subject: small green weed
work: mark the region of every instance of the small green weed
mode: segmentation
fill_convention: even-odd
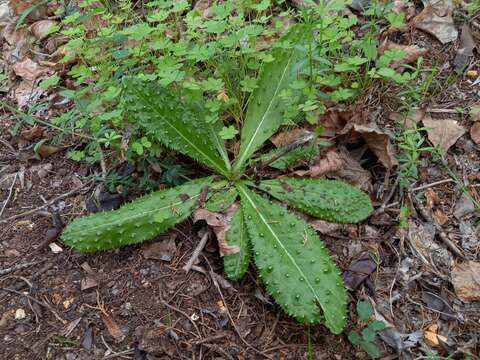
[[[380,355],[380,351],[378,347],[375,343],[378,332],[385,329],[386,327],[385,323],[381,321],[376,320],[372,322],[361,331],[361,333],[351,331],[348,336],[349,341],[354,345],[359,346],[372,358],[378,358]],[[362,300],[357,303],[357,314],[360,321],[367,323],[372,315],[373,313],[373,308],[371,304]]]

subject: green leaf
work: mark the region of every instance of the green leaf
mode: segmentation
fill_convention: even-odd
[[[203,188],[212,182],[213,176],[192,181],[177,187],[155,192],[142,197],[114,211],[98,213],[79,218],[75,220],[67,226],[62,235],[62,240],[68,245],[79,251],[86,252],[105,250],[142,242],[152,238],[187,218],[195,208]]]
[[[206,209],[213,212],[220,212],[224,211],[230,207],[235,201],[238,195],[238,193],[235,187],[232,187],[226,191],[215,192],[207,202],[205,205]]]
[[[291,167],[319,155],[320,151],[318,146],[307,145],[305,146],[299,147],[287,153],[287,154],[272,162],[269,166],[273,168],[283,170]],[[275,149],[264,155],[258,159],[262,161],[267,160],[271,158],[277,154],[282,151],[281,147],[280,149]]]
[[[372,213],[373,209],[369,196],[362,191],[348,184],[333,180],[283,178],[263,181],[257,186],[262,190],[267,192],[280,201],[287,201],[289,205],[308,214],[321,219],[333,222],[342,223],[355,223],[364,220]]]
[[[359,301],[357,304],[357,312],[360,320],[364,322],[365,322],[370,318],[373,313],[373,309],[372,305],[368,302],[363,301]]]
[[[219,136],[223,139],[225,140],[229,140],[235,138],[236,134],[238,134],[238,130],[232,125],[231,125],[227,127],[224,126],[219,133]]]
[[[361,337],[357,332],[352,331],[348,334],[348,338],[350,342],[354,345],[358,345],[362,342]]]
[[[295,46],[288,49],[278,49],[274,53],[275,61],[264,64],[257,85],[251,96],[250,101],[241,135],[241,145],[239,154],[234,167],[235,172],[241,171],[252,154],[269,138],[273,135],[284,121],[283,114],[287,107],[280,97],[281,91],[289,89],[290,84],[297,79],[299,60],[303,60],[301,56],[303,53]],[[292,32],[290,32],[284,40],[288,40],[298,44],[305,34],[302,27],[296,26]],[[295,90],[295,93],[301,94],[301,90]]]
[[[229,230],[227,234],[227,242],[229,246],[239,246],[240,252],[230,255],[228,255],[223,258],[224,264],[224,269],[229,278],[233,280],[238,280],[243,277],[248,268],[251,256],[251,246],[248,239],[247,231],[244,220],[242,209],[239,208],[232,219]]]
[[[377,358],[380,357],[380,351],[378,347],[375,343],[366,341],[362,341],[361,343],[361,347],[366,351],[369,356],[373,358]]]
[[[185,104],[180,101],[180,96],[152,82],[147,83],[130,78],[125,81],[124,102],[131,119],[145,128],[163,144],[196,160],[208,166],[220,174],[229,177],[230,164],[224,142],[218,135],[219,129],[215,124],[208,124],[204,122],[205,117],[198,113],[202,110],[190,104]]]
[[[386,329],[386,324],[382,321],[376,320],[372,322],[368,327],[369,328],[376,332]]]
[[[253,247],[255,263],[269,292],[286,312],[301,322],[313,324],[318,323],[324,318],[327,327],[336,334],[340,333],[346,324],[346,292],[340,272],[329,256],[325,246],[316,233],[307,223],[294,215],[281,206],[265,199],[250,190],[244,184],[237,184],[237,189],[240,194],[242,207],[250,241]]]
[[[364,341],[372,342],[374,341],[376,336],[376,333],[372,328],[368,327],[367,327],[362,330],[362,337]]]

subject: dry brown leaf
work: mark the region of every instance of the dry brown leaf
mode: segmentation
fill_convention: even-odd
[[[338,150],[343,163],[342,167],[337,171],[330,176],[333,178],[346,181],[358,187],[367,192],[370,192],[372,185],[372,180],[370,172],[364,169],[361,165],[345,148],[342,147]]]
[[[470,59],[473,55],[473,51],[476,47],[476,44],[471,33],[471,29],[468,25],[464,24],[461,29],[460,44],[458,49],[453,63],[456,70],[462,70],[470,63]]]
[[[393,69],[398,69],[401,73],[402,69],[402,65],[411,63],[417,60],[420,56],[424,56],[428,53],[428,49],[424,48],[414,45],[403,45],[395,43],[391,41],[386,41],[380,45],[378,50],[381,55],[388,50],[400,50],[405,51],[406,55],[403,59],[393,62],[388,66]]]
[[[424,334],[425,343],[430,346],[432,347],[436,347],[440,346],[440,341],[445,343],[448,339],[444,336],[438,334],[438,324],[434,324],[427,328],[427,329]]]
[[[428,138],[433,145],[438,146],[445,152],[447,152],[465,132],[464,128],[460,126],[456,120],[448,119],[433,119],[429,116],[425,116],[422,121],[428,135]]]
[[[443,211],[439,209],[432,211],[432,216],[433,218],[438,224],[443,225],[447,223],[448,221],[448,215],[443,212]]]
[[[51,75],[52,71],[49,67],[42,66],[35,62],[29,58],[26,59],[13,65],[12,69],[16,75],[20,77],[24,80],[30,81],[32,82],[46,75]]]
[[[199,0],[195,3],[194,10],[198,11],[201,15],[203,19],[207,19],[212,17],[212,14],[210,8],[213,2],[213,0]]]
[[[277,148],[292,144],[294,142],[300,138],[310,133],[310,132],[304,129],[300,128],[294,128],[294,129],[281,132],[271,138],[270,140]]]
[[[115,321],[112,316],[109,315],[106,311],[102,311],[102,319],[110,335],[114,338],[116,342],[120,343],[121,342],[125,339],[125,335],[122,331],[118,324]]]
[[[169,262],[172,260],[177,250],[175,239],[177,238],[176,233],[172,233],[167,239],[153,243],[147,245],[145,249],[142,250],[142,254],[144,258],[149,259],[159,260]]]
[[[26,140],[31,141],[42,137],[44,133],[45,129],[45,127],[40,126],[36,124],[32,127],[21,131],[20,136]]]
[[[463,263],[457,263],[454,267],[452,271],[452,282],[456,293],[459,299],[465,302],[480,301],[480,263],[472,261],[467,261]]]
[[[320,177],[326,174],[330,173],[335,172],[341,169],[343,165],[343,161],[340,156],[336,151],[332,150],[326,153],[325,157],[319,157],[315,163],[307,170],[299,170],[294,172],[295,175],[303,177]]]
[[[47,20],[41,20],[36,22],[31,25],[30,24],[29,30],[38,40],[42,40],[46,38],[50,34],[50,30],[55,26],[57,25],[57,21],[51,20],[45,19]]]
[[[37,4],[40,1],[36,0],[10,0],[10,5],[12,9],[16,15],[20,15]],[[45,3],[38,6],[26,17],[25,22],[29,23],[36,20],[46,17],[47,13],[47,4]]]
[[[42,144],[37,148],[37,153],[39,154],[41,158],[45,158],[54,154],[58,152],[63,150],[65,148],[61,147],[54,146]]]
[[[25,58],[30,52],[33,43],[35,39],[29,32],[26,28],[16,29],[16,22],[11,22],[5,27],[2,32],[3,38],[5,41],[3,47],[2,58],[8,65],[12,65],[16,63],[20,60]]]
[[[425,207],[431,210],[436,204],[440,203],[440,199],[438,196],[438,195],[433,189],[429,188],[425,193],[426,203]]]
[[[412,21],[415,27],[434,36],[443,44],[445,44],[456,40],[458,36],[458,31],[454,24],[452,14],[454,8],[452,0],[431,0],[425,7],[420,14],[417,15]]]
[[[480,144],[480,122],[475,122],[473,126],[470,129],[470,135],[472,139],[477,145]]]
[[[391,143],[390,136],[386,133],[377,128],[377,126],[373,124],[367,125],[360,125],[354,124],[353,129],[357,132],[361,134],[367,145],[373,153],[374,153],[385,168],[390,169],[398,164],[393,146]]]
[[[239,202],[235,203],[223,213],[212,212],[203,208],[197,209],[194,213],[193,217],[195,222],[199,220],[204,220],[212,228],[216,235],[219,246],[219,251],[221,256],[225,256],[234,254],[239,252],[240,250],[239,246],[233,246],[229,245],[226,238],[228,230],[229,230],[231,221],[235,213],[239,206]]]
[[[393,13],[400,14],[405,14],[405,18],[408,20],[414,16],[415,14],[415,9],[414,5],[410,2],[409,1],[405,2],[404,0],[394,0],[393,2],[393,6],[391,10]]]
[[[44,92],[43,88],[36,86],[29,81],[22,81],[13,91],[13,93],[18,106],[18,108],[23,108],[27,107],[31,104],[35,104]]]

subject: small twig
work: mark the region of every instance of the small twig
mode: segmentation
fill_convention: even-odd
[[[134,349],[128,349],[123,351],[114,353],[103,357],[102,360],[105,360],[125,355],[128,355],[134,352],[136,350]]]
[[[44,260],[28,262],[29,263],[18,264],[13,266],[9,268],[4,269],[0,269],[0,276],[3,275],[19,270],[27,268],[33,265],[36,265],[45,261],[45,258]]]
[[[0,288],[1,292],[2,291],[13,293],[27,298],[41,306],[42,306],[49,310],[60,322],[65,325],[67,324],[67,321],[60,317],[51,307],[51,306],[31,296],[15,290],[14,289],[6,288]]]
[[[257,172],[262,169],[266,167],[275,161],[284,156],[295,149],[309,142],[315,138],[315,133],[309,133],[301,137],[292,143],[283,147],[275,154],[270,158],[259,163],[252,168],[251,168],[246,171],[246,175],[250,175]]]
[[[446,183],[454,182],[454,180],[452,179],[445,179],[439,181],[424,185],[411,189],[411,192],[415,192],[423,190],[440,185]]]
[[[227,315],[232,325],[240,339],[245,345],[256,353],[260,355],[269,359],[271,359],[272,358],[263,352],[257,349],[245,340],[241,334],[235,323],[227,306],[227,304],[217,280],[214,275],[213,270],[207,258],[205,257],[204,257],[210,269],[210,276],[221,298],[226,310]]]
[[[183,268],[184,271],[188,273],[191,270],[192,266],[197,259],[204,248],[207,242],[209,235],[209,231],[207,230],[201,239],[190,258],[189,259],[186,264]]]
[[[12,184],[9,190],[9,192],[0,212],[0,218],[1,218],[6,207],[6,206],[10,199],[13,191],[14,185],[15,185],[18,174],[19,173],[15,173],[14,180],[13,178]]]
[[[412,201],[422,217],[427,221],[433,224],[437,233],[438,233],[439,237],[450,250],[457,256],[463,259],[465,259],[464,255],[458,247],[449,239],[447,235],[443,230],[442,226],[435,221],[424,207],[416,197],[412,193],[411,195]]]
[[[190,316],[183,311],[179,309],[174,306],[169,304],[165,301],[162,298],[161,300],[162,304],[167,307],[179,313],[188,319],[192,324],[196,330],[198,334],[198,337],[201,338],[201,334],[197,325],[190,317]]]
[[[374,216],[383,213],[388,206],[388,204],[393,196],[399,183],[400,177],[401,176],[397,176],[397,177],[388,195],[387,195],[379,208],[377,208],[372,216]]]
[[[51,205],[60,200],[68,197],[72,195],[81,190],[89,185],[94,181],[92,180],[91,180],[86,183],[66,193],[61,195],[34,209],[15,215],[10,217],[6,219],[0,220],[0,223],[7,223],[22,217],[34,214],[35,213],[46,208]]]
[[[202,344],[209,342],[213,342],[215,343],[216,341],[221,339],[227,336],[228,335],[224,333],[220,333],[220,334],[215,335],[198,340],[193,342],[193,344],[197,345]]]

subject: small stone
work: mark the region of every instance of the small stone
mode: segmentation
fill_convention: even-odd
[[[15,316],[14,316],[16,320],[21,320],[26,318],[26,315],[25,310],[24,310],[20,308],[15,311]]]
[[[49,247],[54,254],[57,254],[63,251],[63,250],[60,246],[55,243],[51,243],[50,242]]]

